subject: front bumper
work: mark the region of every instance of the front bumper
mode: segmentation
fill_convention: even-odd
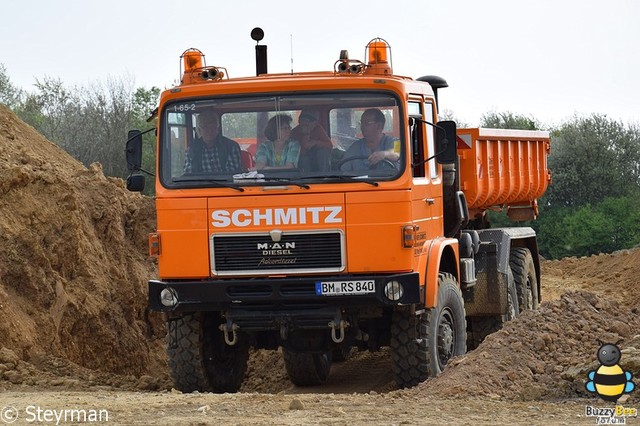
[[[239,279],[188,281],[167,281],[153,280],[149,281],[149,306],[152,311],[175,312],[241,310],[280,311],[294,310],[298,311],[360,306],[366,307],[417,304],[423,302],[425,295],[421,292],[418,272],[384,275],[349,275],[314,277]],[[325,296],[316,294],[316,281],[363,281],[372,279],[375,284],[375,292],[366,294],[353,295]],[[391,301],[384,295],[384,287],[390,281],[396,281],[403,285],[404,294],[398,301]],[[160,293],[165,289],[172,289],[178,301],[174,306],[164,306],[161,302]]]

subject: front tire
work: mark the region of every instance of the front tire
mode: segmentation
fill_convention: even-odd
[[[397,385],[401,388],[413,387],[430,377],[434,377],[441,373],[450,359],[466,353],[466,323],[463,298],[457,282],[451,274],[440,272],[438,282],[438,302],[436,307],[428,309],[420,315],[415,315],[405,309],[397,309],[393,314],[391,328],[392,367]]]
[[[239,334],[237,343],[233,346],[229,346],[225,343],[222,333],[218,328],[219,321],[215,321],[212,314],[198,313],[184,315],[180,318],[172,319],[167,322],[167,348],[168,362],[174,384],[177,390],[187,393],[196,391],[221,393],[238,391],[245,376],[249,354],[249,346],[245,335]]]

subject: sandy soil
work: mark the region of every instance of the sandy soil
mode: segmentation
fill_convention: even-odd
[[[146,237],[156,222],[152,200],[125,190],[122,180],[104,177],[99,164],[84,167],[0,105],[0,316],[0,421],[17,419],[13,424],[83,424],[83,413],[109,424],[274,424],[492,424],[596,424],[597,418],[586,416],[586,407],[613,407],[585,391],[588,372],[598,367],[596,353],[600,342],[620,342],[623,353],[620,364],[640,386],[640,363],[640,248],[590,257],[543,262],[543,303],[537,311],[528,311],[485,340],[477,349],[453,360],[443,374],[412,389],[397,391],[390,374],[390,354],[358,352],[350,361],[334,364],[328,383],[320,388],[295,388],[289,383],[279,351],[253,351],[242,391],[236,394],[182,394],[172,389],[164,353],[164,325],[160,316],[146,310],[146,280],[155,274],[156,266],[146,255]],[[640,409],[640,391],[636,390],[619,401],[624,407]],[[640,424],[638,417],[625,417],[626,424]]]

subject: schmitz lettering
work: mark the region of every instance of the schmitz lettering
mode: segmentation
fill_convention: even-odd
[[[220,228],[227,227],[231,225],[236,227],[286,225],[323,224],[336,224],[344,222],[341,215],[342,210],[342,206],[325,206],[323,207],[277,208],[255,209],[219,210],[214,210],[211,215],[212,219],[212,226]]]

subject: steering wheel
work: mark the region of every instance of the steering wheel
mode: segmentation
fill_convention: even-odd
[[[388,166],[395,170],[398,170],[397,164],[387,159],[383,159],[377,163],[369,165],[369,169],[378,169],[383,168],[380,166]],[[361,160],[367,160],[369,156],[356,156],[354,157],[350,157],[342,160],[337,164],[336,169],[341,170],[342,165],[352,161]]]

